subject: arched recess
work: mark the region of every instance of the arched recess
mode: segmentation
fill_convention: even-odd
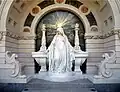
[[[38,23],[41,18],[49,12],[55,10],[62,10],[60,9],[65,10],[66,10],[71,12],[75,14],[80,18],[83,23],[85,28],[85,32],[87,33],[90,29],[90,25],[87,19],[84,14],[80,13],[78,9],[70,5],[62,4],[63,5],[59,4],[53,4],[55,5],[51,5],[47,7],[42,10],[41,11],[38,15],[36,15],[31,25],[32,34],[35,36],[35,31]]]
[[[49,12],[46,15],[41,18],[37,26],[36,31],[36,44],[35,51],[39,51],[40,49],[42,36],[42,32],[41,30],[44,23],[46,26],[46,47],[48,48],[52,40],[56,33],[57,25],[60,24],[61,24],[64,30],[65,35],[67,36],[68,40],[73,47],[75,46],[75,24],[78,23],[79,25],[79,29],[78,33],[79,39],[79,44],[81,48],[81,50],[85,51],[86,50],[85,45],[85,38],[84,40],[85,36],[84,38],[85,31],[84,26],[82,22],[79,17],[75,15],[75,14],[65,10],[57,10]]]
[[[36,33],[35,32],[38,24],[41,18],[47,14],[53,11],[61,10],[68,11],[74,14],[82,21],[84,28],[85,33],[89,32],[90,28],[90,25],[85,15],[81,13],[80,13],[78,9],[70,5],[64,4],[60,5],[62,4],[53,4],[55,5],[51,5],[41,10],[41,12],[37,15],[35,17],[31,25],[32,35],[35,36],[36,36]],[[83,69],[83,73],[85,73],[86,67],[86,62],[85,64],[85,69],[81,68]]]

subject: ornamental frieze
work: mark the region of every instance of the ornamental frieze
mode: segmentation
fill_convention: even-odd
[[[85,36],[85,39],[103,39],[103,36],[101,35],[89,35]]]
[[[85,39],[105,39],[112,36],[117,34],[120,40],[120,29],[115,29],[117,30],[113,30],[103,35],[94,34],[90,35],[88,33],[86,37],[85,35]]]
[[[6,31],[8,32],[4,31],[1,31],[0,34],[0,42],[3,38],[3,36],[7,36],[14,39],[21,40],[35,40],[37,36],[21,36],[11,32]],[[85,37],[85,39],[105,39],[116,34],[117,34],[120,40],[120,29],[115,29],[117,30],[113,30],[103,35],[94,34],[92,35],[87,34]]]

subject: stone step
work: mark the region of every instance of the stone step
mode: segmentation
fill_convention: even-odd
[[[66,82],[54,82],[40,79],[33,79],[27,83],[30,84],[93,84],[91,81],[86,78],[87,79],[80,79],[72,81]]]
[[[94,86],[92,85],[81,85],[73,84],[69,85],[71,84],[65,85],[66,84],[62,85],[63,84],[60,85],[56,84],[58,85],[53,84],[55,85],[49,84],[45,85],[26,85],[25,88],[29,88],[40,89],[53,88],[74,88],[72,87],[77,88],[90,88]]]
[[[26,83],[25,89],[21,92],[98,92],[94,89],[93,85],[94,86],[92,82],[87,79],[81,79],[68,82],[53,82],[40,79],[32,79],[27,85]]]
[[[46,89],[25,89],[21,92],[98,92],[93,88],[59,88],[61,89],[56,88],[48,89],[50,88]]]

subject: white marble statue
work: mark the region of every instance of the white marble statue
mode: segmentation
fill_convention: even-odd
[[[47,50],[48,54],[49,62],[49,71],[55,73],[61,73],[70,72],[71,70],[72,65],[72,61],[75,60],[74,51],[73,47],[71,45],[68,40],[66,35],[65,35],[62,27],[60,27],[57,29],[57,33],[54,37],[50,45]]]

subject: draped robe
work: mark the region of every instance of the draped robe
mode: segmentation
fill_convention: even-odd
[[[56,34],[53,39],[53,40],[48,48],[49,54],[48,52],[49,56],[48,54],[49,62],[49,71],[52,72],[60,73],[69,72],[71,71],[72,63],[73,59],[74,61],[75,59],[73,48],[69,42],[66,35]]]

